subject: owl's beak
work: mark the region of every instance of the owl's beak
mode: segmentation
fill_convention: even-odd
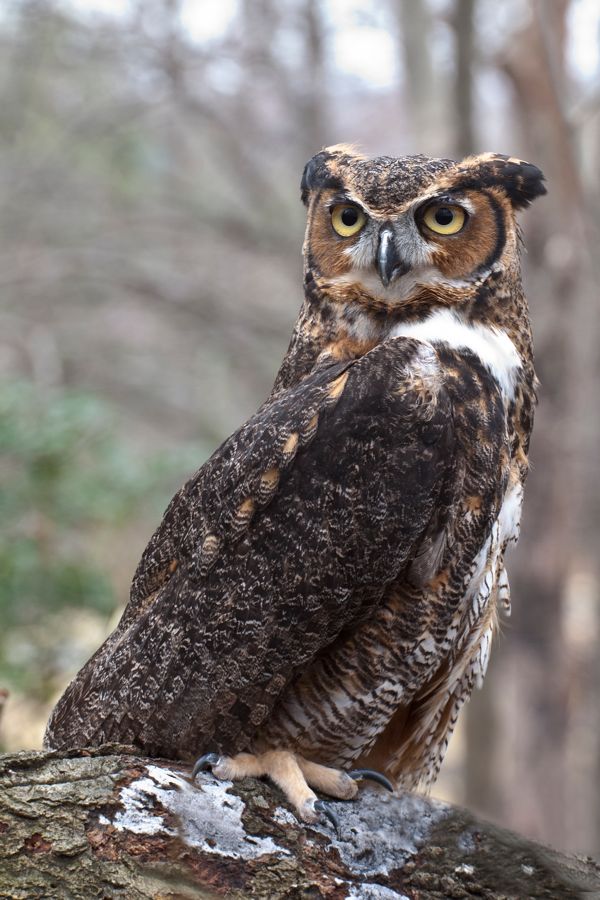
[[[391,282],[409,271],[410,266],[403,261],[397,252],[391,229],[385,227],[380,233],[379,244],[377,254],[377,266],[379,275],[384,286],[388,287]]]

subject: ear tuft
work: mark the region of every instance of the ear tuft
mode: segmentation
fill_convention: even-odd
[[[327,187],[339,188],[343,185],[340,176],[340,170],[353,161],[364,158],[353,145],[345,144],[337,144],[325,148],[314,156],[305,166],[301,181],[301,199],[304,204],[308,206],[309,196],[314,189]]]
[[[480,156],[468,158],[460,165],[460,169],[465,175],[469,175],[473,180],[477,179],[479,186],[502,187],[515,210],[527,208],[534,199],[547,193],[542,171],[536,166],[523,160],[498,154],[484,154]]]
[[[327,166],[327,162],[331,155],[327,150],[323,150],[311,158],[305,166],[302,177],[300,186],[301,192],[301,198],[304,205],[308,205],[309,194],[318,186],[326,180],[329,175],[329,170]]]
[[[523,161],[509,158],[504,162],[499,162],[498,171],[503,181],[506,192],[515,209],[522,209],[528,207],[534,199],[547,193],[547,189],[545,185],[543,172],[536,165]]]

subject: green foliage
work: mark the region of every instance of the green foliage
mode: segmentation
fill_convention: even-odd
[[[169,465],[163,455],[141,458],[117,445],[113,437],[113,423],[107,409],[94,398],[77,392],[41,391],[28,383],[16,382],[0,386],[0,617],[3,625],[0,640],[0,677],[15,686],[44,693],[30,645],[16,653],[14,643],[19,634],[40,633],[39,622],[56,621],[58,612],[71,608],[94,610],[106,618],[118,603],[110,577],[93,560],[90,550],[95,534],[104,527],[117,531],[140,512],[145,496],[158,496],[164,501],[168,470],[181,461],[171,456]]]

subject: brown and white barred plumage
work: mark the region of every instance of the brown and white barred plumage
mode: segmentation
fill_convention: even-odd
[[[134,744],[148,754],[189,759],[204,749],[230,753],[287,749],[315,761],[345,768],[357,762],[380,767],[399,783],[410,785],[435,778],[460,707],[484,675],[499,604],[510,603],[503,551],[516,536],[535,399],[535,380],[527,306],[521,287],[516,212],[544,191],[540,170],[522,161],[490,154],[456,162],[416,157],[366,160],[347,147],[335,147],[318,154],[306,167],[301,190],[309,211],[305,247],[305,301],[270,398],[212,457],[172,500],[135,573],[130,601],[116,630],[75,678],[53,712],[46,735],[47,746],[96,745],[111,741]],[[438,196],[469,209],[468,227],[450,239],[416,234],[415,211]],[[331,226],[331,204],[341,200],[364,208],[369,226],[353,240],[338,238]],[[385,227],[409,270],[386,288],[378,279],[375,256]]]

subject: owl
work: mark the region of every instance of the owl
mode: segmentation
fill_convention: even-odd
[[[319,795],[348,799],[355,795],[361,778],[372,777],[393,788],[428,785],[435,779],[462,704],[484,676],[500,610],[509,608],[509,588],[504,562],[506,547],[517,539],[536,391],[527,303],[521,285],[517,213],[545,191],[541,170],[519,159],[489,153],[456,161],[419,156],[367,158],[340,144],[318,153],[305,167],[300,192],[308,211],[304,253],[305,299],[269,398],[176,494],[142,556],[120,624],[70,684],[54,710],[46,732],[46,747],[97,746],[111,741],[135,745],[145,754],[193,761],[219,778],[268,777],[280,787],[302,820],[312,822],[333,811]]]

